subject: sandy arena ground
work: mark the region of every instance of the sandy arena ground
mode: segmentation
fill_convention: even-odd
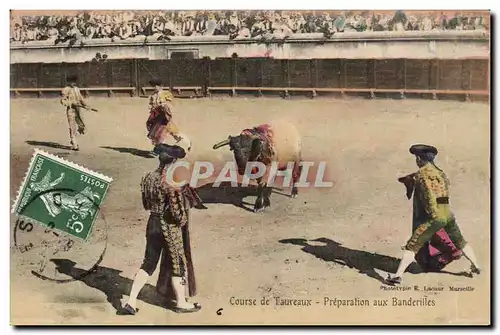
[[[330,179],[334,181],[333,188],[300,190],[297,200],[275,193],[272,197],[272,209],[256,215],[225,201],[207,201],[208,211],[193,210],[191,228],[194,260],[199,293],[195,298],[204,308],[198,313],[181,315],[142,300],[138,302],[139,313],[135,316],[117,316],[109,298],[127,300],[132,280],[142,261],[145,244],[144,234],[148,215],[142,208],[139,185],[141,176],[157,167],[157,160],[138,156],[142,151],[103,148],[127,148],[148,151],[151,147],[145,135],[147,100],[138,98],[95,98],[88,100],[100,113],[83,112],[89,133],[79,138],[81,152],[71,152],[40,141],[68,145],[67,123],[64,112],[57,100],[11,100],[11,196],[15,197],[35,146],[112,177],[114,181],[103,207],[109,227],[109,245],[101,266],[91,279],[62,284],[40,280],[30,273],[29,253],[21,254],[11,247],[11,323],[16,324],[139,324],[147,325],[210,324],[490,324],[490,110],[487,104],[437,101],[345,100],[293,100],[241,98],[176,100],[175,117],[179,125],[193,140],[191,159],[210,157],[218,162],[233,159],[227,147],[214,152],[211,145],[244,128],[266,122],[273,118],[287,118],[296,124],[303,137],[304,159],[327,160]],[[450,273],[418,274],[406,273],[403,284],[412,288],[406,292],[384,291],[380,280],[389,272],[395,272],[402,246],[410,236],[412,206],[396,178],[416,170],[414,159],[408,152],[409,145],[418,142],[434,144],[440,151],[436,162],[448,175],[452,183],[451,196],[452,206],[464,235],[474,248],[484,270],[480,276],[472,278],[452,274],[470,268],[466,259],[460,259],[445,269]],[[324,297],[343,299],[390,299],[387,307],[361,306],[324,306]],[[392,297],[421,299],[435,299],[434,307],[392,307]],[[312,307],[277,306],[273,297],[303,299],[312,299]],[[230,298],[257,299],[258,306],[233,306]],[[445,287],[442,292],[424,292],[424,286]],[[450,286],[471,287],[472,291],[450,292]],[[269,306],[260,306],[261,297],[272,298]],[[255,197],[249,195],[244,201],[253,204]],[[298,239],[306,239],[307,245],[298,245]],[[157,271],[149,284],[156,285]],[[26,141],[37,141],[39,145],[30,145]],[[222,316],[215,313],[222,308]]]

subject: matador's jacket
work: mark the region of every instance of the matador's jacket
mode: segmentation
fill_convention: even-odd
[[[429,241],[435,241],[438,234],[443,228],[455,246],[451,252],[454,253],[465,246],[466,242],[463,237],[457,224],[454,216],[449,206],[449,180],[444,172],[438,168],[432,163],[428,163],[419,169],[415,176],[413,207],[413,235],[407,243],[405,248],[416,253]]]
[[[154,93],[149,100],[150,113],[146,122],[146,127],[148,132],[147,136],[151,141],[154,146],[161,143],[165,143],[166,137],[169,134],[175,137],[180,136],[178,127],[173,123],[172,106],[171,102],[173,99],[173,94],[169,91],[162,90]]]
[[[75,112],[78,108],[73,106],[77,105],[86,106],[86,103],[83,97],[79,88],[75,86],[69,86],[69,85],[64,88],[63,89],[61,93],[61,104],[69,109],[75,110]]]
[[[162,220],[162,225],[169,223],[182,226],[186,224],[188,220],[188,208],[181,188],[176,188],[165,182],[165,169],[159,169],[149,173],[141,180],[141,187],[143,206],[143,208],[155,214],[159,214],[169,219]]]
[[[413,224],[415,229],[420,224],[430,220],[437,220],[441,214],[438,212],[437,199],[449,199],[449,187],[450,183],[445,173],[439,169],[432,163],[428,163],[420,169],[414,176],[415,184],[413,203]]]
[[[86,130],[86,126],[81,115],[81,110],[79,106],[85,107],[87,105],[81,93],[79,88],[75,86],[69,86],[69,85],[62,89],[60,103],[66,107],[66,112],[74,116],[74,120],[78,128],[78,132],[81,134],[84,134]]]
[[[161,105],[165,105],[169,103],[169,102],[173,100],[173,96],[171,92],[166,90],[161,90],[159,91],[154,93],[150,96],[149,101],[149,106],[150,110]]]
[[[189,296],[194,296],[196,293],[196,284],[190,246],[189,229],[189,210],[191,206],[191,201],[186,196],[186,192],[184,188],[179,188],[168,185],[165,181],[165,169],[159,169],[149,173],[141,181],[142,200],[144,208],[154,214],[160,214],[162,218],[161,223],[161,228],[163,232],[170,231],[166,225],[174,225],[180,227],[180,236],[169,236],[169,234],[164,234],[167,245],[170,243],[174,243],[184,250],[187,281],[189,289]],[[168,250],[164,249],[162,253],[162,257],[160,265],[160,272],[157,283],[157,292],[166,297],[171,299],[175,299],[175,292],[172,286],[171,281],[177,262],[172,258],[172,254]]]

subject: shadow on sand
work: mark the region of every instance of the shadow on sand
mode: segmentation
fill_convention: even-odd
[[[393,257],[365,251],[348,248],[333,240],[322,237],[310,241],[324,243],[324,245],[319,246],[308,244],[308,240],[301,238],[284,239],[279,241],[280,243],[297,245],[303,247],[301,250],[325,261],[340,264],[359,271],[359,273],[366,275],[383,283],[385,279],[374,270],[376,269],[391,273],[395,273],[399,264],[399,259]],[[413,274],[425,273],[418,264],[412,263],[406,271]],[[455,273],[444,271],[440,271],[440,273],[458,276],[466,276],[466,272]]]
[[[242,186],[232,187],[230,182],[223,182],[217,187],[213,187],[213,183],[210,183],[197,188],[195,188],[204,204],[231,204],[246,211],[253,212],[254,202],[247,202],[243,199],[250,196],[257,197],[257,186],[251,185],[244,187]],[[286,196],[284,193],[277,192],[278,189],[273,188],[273,193]],[[271,207],[273,199],[271,196]]]
[[[196,189],[197,192],[204,204],[231,204],[246,211],[253,212],[253,203],[243,201],[244,197],[252,196],[257,197],[257,187],[250,185],[247,187],[232,187],[230,182],[225,183],[223,182],[217,187],[213,187],[213,183],[210,183],[197,188]]]
[[[48,147],[56,149],[71,150],[71,146],[64,145],[57,143],[53,142],[37,141],[28,141],[24,142],[26,143],[33,146],[41,146]]]
[[[101,146],[100,148],[113,150],[122,153],[129,153],[129,154],[144,158],[155,158],[155,156],[149,151],[142,150],[133,148],[119,147]]]
[[[86,270],[75,267],[76,262],[66,259],[50,259],[56,265],[56,269],[59,273],[67,275],[78,280],[91,287],[101,291],[106,295],[108,301],[116,311],[116,315],[124,315],[121,303],[122,296],[129,294],[133,283],[131,279],[120,276],[121,271],[111,268],[99,266],[92,273],[85,275]],[[152,305],[159,306],[167,309],[167,301],[158,294],[155,287],[147,283],[139,294],[138,299]]]

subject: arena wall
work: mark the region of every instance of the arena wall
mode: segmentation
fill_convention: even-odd
[[[415,31],[399,32],[385,31],[383,32],[352,32],[337,34],[327,40],[320,34],[297,34],[283,41],[276,40],[264,42],[251,39],[230,40],[227,36],[172,37],[168,42],[147,41],[143,38],[112,42],[108,39],[92,40],[77,42],[69,46],[68,42],[56,45],[47,41],[37,41],[26,44],[11,43],[11,63],[61,63],[80,63],[92,60],[97,53],[104,54],[110,59],[120,59],[143,58],[153,60],[170,59],[175,52],[189,52],[192,58],[225,58],[237,54],[239,58],[258,57],[272,57],[276,59],[333,59],[337,58],[356,59],[392,59],[403,58],[432,59],[454,59],[489,58],[489,33],[485,31]]]
[[[163,79],[165,85],[180,91],[189,90],[203,96],[216,91],[284,91],[320,92],[324,91],[339,92],[366,92],[437,93],[489,95],[489,60],[472,59],[468,60],[408,59],[363,60],[357,59],[332,59],[290,60],[259,58],[247,59],[228,58],[213,60],[208,59],[196,60],[113,60],[102,62],[70,63],[43,63],[11,64],[11,91],[18,94],[29,91],[42,95],[47,91],[59,91],[66,83],[65,79],[68,74],[77,74],[81,86],[91,91],[108,91],[113,94],[126,91],[132,95],[145,93],[150,79],[157,76]]]
[[[436,36],[432,39],[421,34],[412,36],[405,33],[406,38],[392,39],[382,38],[381,34],[393,32],[381,32],[377,38],[344,40],[321,44],[297,40],[279,45],[270,44],[211,42],[205,45],[213,50],[222,49],[218,57],[214,51],[209,57],[195,42],[144,45],[64,47],[33,47],[19,48],[11,46],[11,96],[46,95],[50,93],[58,93],[65,84],[67,74],[78,74],[80,85],[87,94],[105,93],[109,95],[120,94],[143,95],[150,89],[148,82],[152,77],[160,77],[178,96],[189,90],[190,95],[205,96],[222,91],[229,92],[250,91],[260,94],[264,92],[278,92],[287,95],[295,93],[315,95],[326,92],[348,93],[353,92],[372,95],[388,93],[405,94],[431,94],[435,99],[438,94],[458,95],[466,99],[472,96],[488,97],[490,88],[489,41],[482,33],[473,31],[458,35]],[[195,50],[195,56],[172,57],[172,50]],[[115,50],[105,59],[95,60],[97,50]],[[24,61],[20,61],[19,53],[25,53]],[[47,55],[60,53],[60,58]],[[338,48],[335,52],[330,52],[328,48]],[[418,52],[411,48],[426,50]],[[283,50],[274,54],[275,49]]]

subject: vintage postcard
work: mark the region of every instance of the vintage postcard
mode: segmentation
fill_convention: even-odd
[[[10,300],[12,325],[351,325],[491,325],[491,211],[490,12],[486,10],[202,10],[10,10],[10,209]]]

